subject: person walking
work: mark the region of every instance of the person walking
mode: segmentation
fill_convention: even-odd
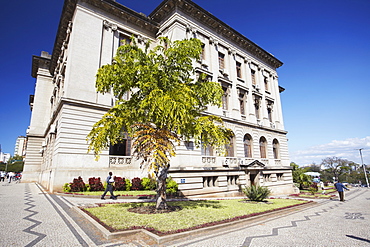
[[[350,189],[346,188],[338,179],[337,183],[335,183],[335,187],[338,192],[340,200],[341,201],[345,201],[344,198],[344,189],[348,190]]]
[[[325,189],[324,184],[321,180],[320,182],[320,186],[322,191],[322,194],[325,194]]]
[[[114,178],[112,176],[112,172],[109,172],[109,175],[106,180],[107,184],[107,186],[102,196],[101,197],[102,200],[105,200],[105,196],[109,190],[111,197],[110,195],[110,199],[116,200],[117,198],[118,197],[114,196],[113,192],[113,188]]]
[[[3,182],[5,181],[6,174],[5,171],[1,171],[0,174],[0,181]]]
[[[10,182],[12,181],[14,176],[15,176],[15,173],[13,172],[9,172],[8,175],[8,183],[12,183]]]

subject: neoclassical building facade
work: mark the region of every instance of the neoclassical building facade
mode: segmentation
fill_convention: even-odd
[[[131,158],[131,142],[129,138],[103,152],[99,160],[95,160],[94,154],[86,152],[88,145],[86,138],[92,127],[115,102],[114,95],[97,93],[95,87],[96,72],[102,65],[111,63],[117,48],[131,36],[135,38],[138,44],[143,46],[146,41],[150,41],[153,46],[157,44],[159,37],[165,36],[173,40],[196,37],[203,42],[203,51],[201,59],[194,62],[197,73],[205,73],[211,80],[219,82],[224,91],[221,108],[210,106],[203,114],[214,114],[222,117],[227,127],[233,130],[235,135],[225,156],[220,156],[210,148],[196,148],[192,142],[187,142],[178,147],[176,156],[171,161],[170,176],[179,183],[179,188],[185,196],[217,196],[236,195],[244,186],[253,185],[268,186],[274,194],[284,194],[294,192],[286,134],[284,127],[280,94],[284,89],[279,85],[277,71],[282,62],[190,0],[165,0],[148,16],[134,11],[112,0],[65,0],[52,54],[43,51],[40,56],[33,56],[32,75],[36,79],[35,92],[30,98],[32,113],[28,130],[24,174],[23,179],[29,181],[37,181],[50,191],[61,191],[63,185],[80,176],[86,181],[91,177],[105,177],[110,170],[117,176],[129,178],[148,176],[146,171],[139,168],[139,162]]]

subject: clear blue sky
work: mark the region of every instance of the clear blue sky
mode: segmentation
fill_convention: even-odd
[[[364,0],[262,0],[258,1],[246,0],[195,0],[196,3],[282,61],[284,65],[278,69],[279,83],[287,90],[281,94],[285,126],[288,133],[291,160],[302,166],[313,162],[319,164],[323,158],[335,156],[361,163],[358,148],[363,148],[364,163],[370,165],[370,26],[370,0]],[[35,79],[31,77],[31,55],[40,55],[41,51],[52,52],[55,37],[63,4],[63,0],[18,0],[16,1],[3,1],[0,11],[0,22],[2,33],[0,37],[1,56],[0,77],[1,95],[0,112],[1,116],[0,127],[0,143],[4,152],[13,154],[17,136],[24,135],[29,124],[30,114],[28,103],[29,95],[34,93]],[[118,2],[134,10],[149,15],[161,1],[157,0],[118,0]]]

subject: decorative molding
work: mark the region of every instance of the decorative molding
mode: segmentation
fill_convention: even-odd
[[[117,25],[106,20],[103,20],[103,25],[104,29],[114,31],[118,30],[117,29]]]

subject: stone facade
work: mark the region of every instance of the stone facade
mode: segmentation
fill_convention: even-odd
[[[130,142],[126,142],[125,151],[117,155],[114,149],[104,151],[97,162],[92,153],[87,153],[86,137],[93,125],[114,103],[114,96],[110,94],[98,94],[95,89],[95,76],[98,68],[111,62],[120,41],[133,35],[140,46],[149,39],[155,46],[159,37],[166,36],[172,40],[196,37],[204,43],[204,50],[201,61],[194,61],[197,71],[207,74],[211,80],[220,82],[224,90],[223,108],[209,107],[205,113],[222,116],[227,127],[233,130],[235,135],[227,157],[219,156],[210,149],[198,149],[190,142],[181,144],[171,162],[170,174],[179,184],[179,188],[185,196],[215,196],[236,195],[244,185],[256,184],[267,186],[276,194],[293,193],[293,186],[286,134],[284,128],[280,95],[284,89],[279,86],[276,69],[283,64],[273,56],[190,0],[165,0],[148,16],[133,11],[112,0],[65,0],[62,14],[52,54],[44,53],[33,57],[32,76],[36,78],[35,94],[31,99],[32,116],[27,135],[27,146],[23,179],[29,181],[37,181],[51,191],[60,191],[63,184],[81,176],[86,182],[89,177],[105,177],[110,170],[117,176],[129,178],[147,176],[146,171],[139,168],[139,162],[131,158],[129,146]]]

